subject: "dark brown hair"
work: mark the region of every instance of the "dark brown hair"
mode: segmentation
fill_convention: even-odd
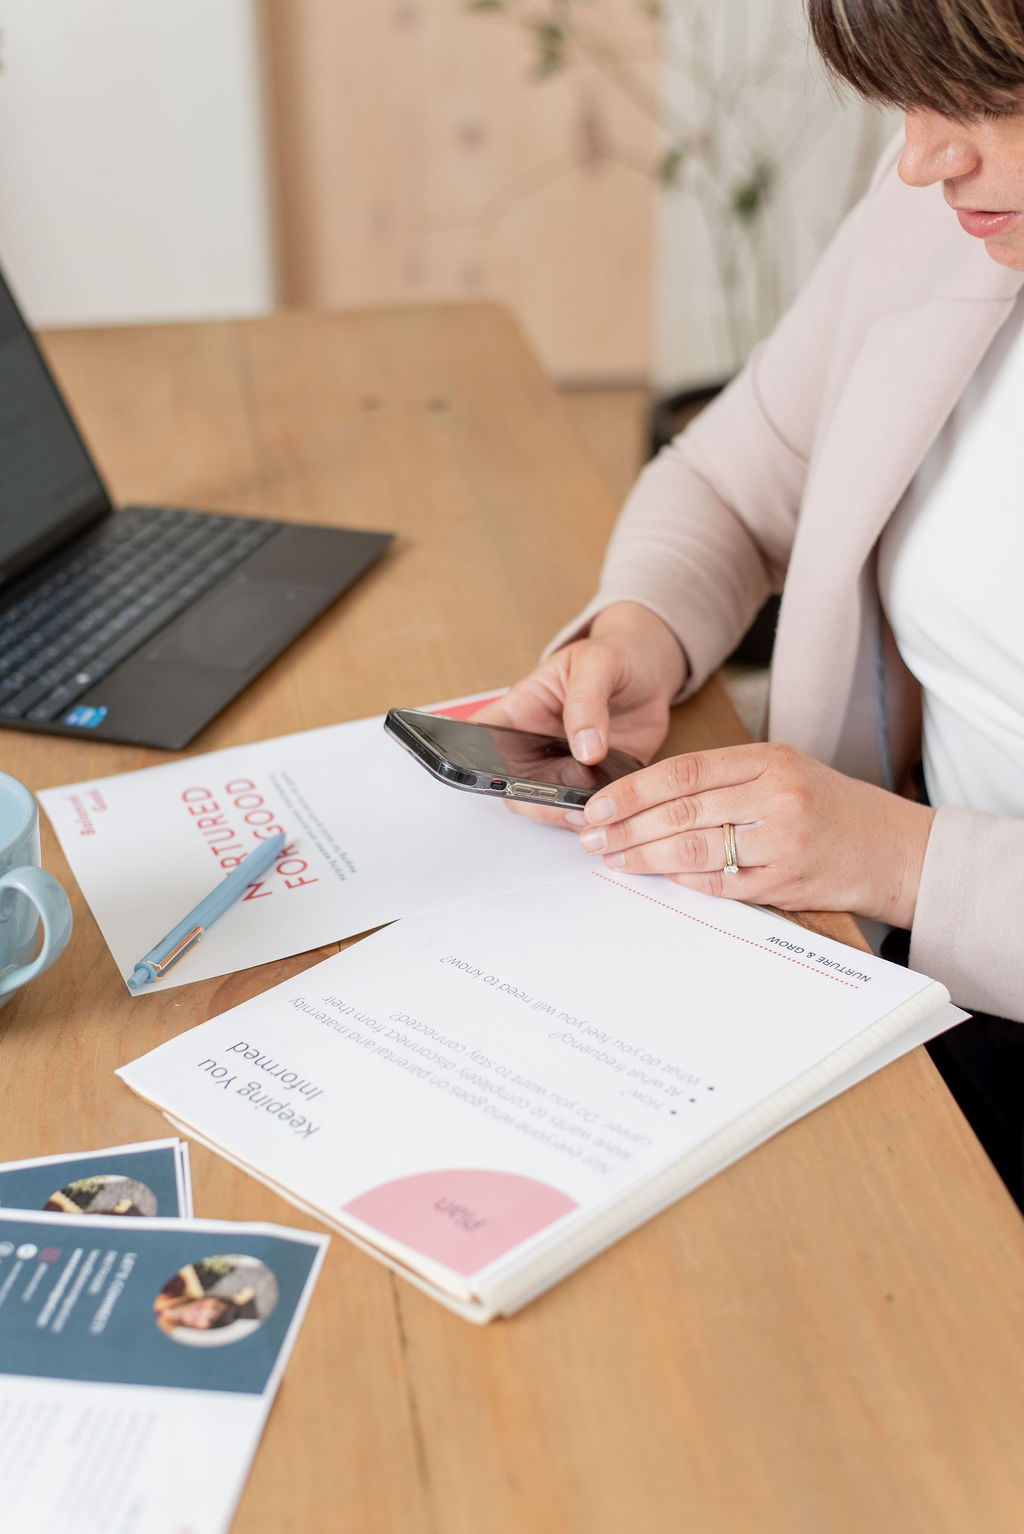
[[[984,114],[1004,115],[1024,110],[1024,0],[806,0],[811,35],[831,74],[869,100],[901,109],[926,107],[950,118],[967,119]]]

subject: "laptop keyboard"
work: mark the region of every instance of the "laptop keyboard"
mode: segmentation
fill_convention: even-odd
[[[279,529],[279,523],[146,506],[114,522],[12,606],[0,613],[0,718],[46,723],[56,720],[72,703],[220,580]]]

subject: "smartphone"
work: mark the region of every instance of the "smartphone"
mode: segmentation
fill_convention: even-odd
[[[385,718],[384,729],[439,780],[466,791],[482,793],[558,808],[580,808],[596,792],[618,778],[640,769],[642,763],[621,751],[611,750],[603,761],[590,767],[575,761],[567,739],[493,725],[459,720],[408,709],[391,709]]]

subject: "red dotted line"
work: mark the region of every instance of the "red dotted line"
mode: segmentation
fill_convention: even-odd
[[[596,871],[591,870],[594,876],[614,885],[619,889],[655,904],[663,909],[748,945],[802,967],[821,978],[827,978],[846,987],[860,990],[861,986],[831,973],[826,969],[820,969],[778,949],[744,937],[679,909]]]

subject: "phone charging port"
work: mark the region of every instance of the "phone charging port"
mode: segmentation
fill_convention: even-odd
[[[504,790],[508,787],[506,780],[499,778],[491,778],[489,787],[493,790]]]

